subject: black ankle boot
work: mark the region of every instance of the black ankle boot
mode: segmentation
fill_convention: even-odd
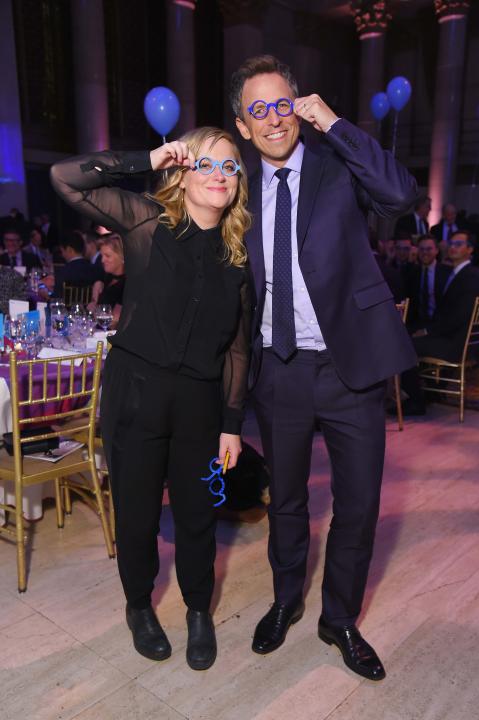
[[[148,658],[154,660],[163,660],[167,658],[171,655],[171,646],[151,606],[144,609],[137,609],[126,606],[126,621],[133,635],[133,641],[135,648],[139,653]]]
[[[197,611],[188,609],[186,617],[188,629],[188,640],[186,654],[187,663],[192,669],[199,670],[205,670],[212,666],[215,661],[217,653],[217,649],[214,625],[209,611]]]

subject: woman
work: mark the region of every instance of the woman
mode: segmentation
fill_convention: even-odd
[[[210,127],[197,129],[148,153],[102,152],[62,162],[52,167],[52,181],[57,192],[76,209],[121,234],[124,243],[126,279],[122,313],[105,366],[101,405],[102,435],[113,488],[119,570],[127,600],[126,616],[137,651],[157,661],[168,657],[172,650],[151,606],[151,593],[159,565],[157,543],[164,479],[168,479],[169,498],[175,523],[176,572],[187,611],[187,663],[196,670],[210,667],[216,658],[216,638],[209,610],[214,582],[215,534],[215,498],[209,493],[209,484],[200,480],[210,474],[209,464],[216,455],[222,464],[228,450],[234,468],[240,451],[240,434],[249,355],[249,305],[243,236],[251,221],[246,208],[247,188],[238,149],[227,132]],[[153,198],[106,186],[123,176],[151,169],[170,169],[167,180]]]
[[[92,294],[93,300],[88,307],[93,313],[98,304],[107,304],[111,306],[113,311],[113,318],[112,329],[117,327],[122,307],[123,295],[125,282],[123,244],[120,236],[115,234],[106,237],[100,250],[101,256],[101,260],[105,275],[103,280],[97,280],[94,284]]]

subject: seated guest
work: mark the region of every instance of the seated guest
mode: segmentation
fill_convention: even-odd
[[[96,234],[92,232],[87,232],[85,238],[85,256],[93,266],[95,275],[95,281],[99,281],[103,282],[105,272],[103,268],[102,259],[98,238]]]
[[[414,206],[414,212],[400,217],[396,223],[395,234],[397,236],[404,233],[410,235],[424,235],[429,231],[428,216],[431,209],[431,199],[426,196],[419,197]]]
[[[44,283],[49,292],[45,293],[49,295],[53,294],[56,297],[63,297],[63,284],[76,287],[85,287],[93,285],[95,279],[93,268],[89,260],[84,257],[84,240],[83,235],[80,231],[76,230],[70,233],[66,238],[60,241],[60,248],[62,256],[66,264],[56,269],[54,278],[51,276],[45,278]]]
[[[45,240],[42,232],[39,228],[35,227],[31,231],[29,237],[30,241],[28,245],[24,246],[24,251],[36,256],[42,266],[47,266],[52,264],[52,256],[45,246]]]
[[[0,265],[7,266],[13,268],[23,266],[28,271],[35,267],[41,268],[41,263],[38,257],[26,251],[21,249],[22,242],[21,237],[18,231],[14,229],[7,229],[3,235],[3,244],[6,252],[0,256]]]
[[[121,238],[118,234],[112,234],[105,237],[101,250],[101,256],[104,272],[104,278],[102,282],[95,282],[93,289],[93,302],[89,305],[89,309],[94,310],[95,305],[104,303],[111,306],[113,311],[113,329],[117,326],[121,311],[123,299],[123,294],[125,282],[123,245]]]
[[[457,216],[457,210],[454,204],[448,203],[442,207],[442,217],[439,223],[433,226],[430,232],[435,238],[438,243],[448,243],[454,233],[461,229],[464,229],[464,225]]]
[[[9,299],[22,300],[28,300],[25,282],[23,278],[19,273],[12,269],[4,266],[0,266],[0,312],[4,314],[9,314]]]
[[[406,289],[410,302],[408,317],[408,327],[412,332],[420,328],[428,328],[435,319],[437,307],[440,303],[448,277],[452,271],[451,267],[439,263],[437,259],[439,250],[435,239],[431,234],[420,237],[418,244],[418,252],[419,264],[409,276],[409,283]]]
[[[412,252],[411,251],[413,245],[411,237],[404,233],[395,238],[395,258],[389,263],[390,267],[394,268],[400,272],[403,285],[407,295],[408,288],[411,286],[412,278],[416,271],[417,265],[411,261]]]
[[[392,293],[396,303],[400,303],[406,295],[401,274],[399,270],[388,263],[386,255],[381,255],[379,251],[379,245],[376,234],[370,227],[369,232],[370,245],[374,256],[382,273],[382,274]]]
[[[458,362],[461,358],[475,299],[479,294],[479,270],[471,265],[471,258],[474,248],[474,240],[472,235],[465,231],[458,231],[451,236],[449,253],[453,264],[453,269],[446,282],[441,300],[438,305],[435,318],[428,328],[422,328],[413,335],[413,341],[418,357],[428,356],[441,358],[453,362]],[[403,405],[403,412],[407,415],[423,415],[425,411],[425,402],[421,387],[417,367],[402,374],[402,386],[410,397]]]

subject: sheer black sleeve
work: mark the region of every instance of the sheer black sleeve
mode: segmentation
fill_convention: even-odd
[[[223,372],[223,380],[224,402],[222,432],[240,435],[243,421],[247,390],[247,382],[250,358],[251,316],[251,300],[250,283],[247,271],[245,271],[245,280],[241,288],[241,313],[237,333],[226,354]]]
[[[53,165],[50,172],[52,185],[60,197],[80,213],[88,217],[95,222],[118,232],[124,237],[141,224],[158,217],[158,209],[155,203],[139,194],[116,187],[108,187],[123,176],[152,170],[148,151],[138,152],[125,152],[103,151],[83,156],[70,158]]]

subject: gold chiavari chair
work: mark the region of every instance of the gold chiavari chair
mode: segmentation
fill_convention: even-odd
[[[63,301],[67,307],[77,303],[84,305],[86,305],[91,302],[92,294],[92,286],[71,286],[64,283],[63,286]]]
[[[18,585],[19,592],[25,592],[27,583],[24,520],[22,509],[23,489],[29,486],[53,480],[55,485],[57,524],[62,529],[64,522],[64,509],[61,495],[71,491],[81,496],[99,515],[109,558],[115,555],[101,489],[95,464],[95,427],[101,369],[103,344],[99,342],[95,351],[60,358],[28,360],[18,360],[16,353],[11,353],[10,358],[13,440],[13,456],[9,456],[5,449],[0,450],[0,479],[13,482],[15,487],[15,506],[0,505],[5,512],[8,522],[13,515],[16,521],[14,530],[7,524],[0,528],[0,533],[16,541],[17,553]],[[35,459],[22,454],[22,445],[33,440],[45,440],[49,438],[73,437],[82,432],[85,438],[85,446],[76,450],[55,463]],[[52,402],[57,403],[58,412],[40,417],[21,417],[26,408]],[[42,435],[30,436],[28,431],[32,426],[47,423],[60,423]],[[91,474],[91,484],[76,481],[72,477],[84,472]],[[33,398],[33,386],[40,378],[42,391],[40,397]],[[21,399],[20,385],[27,386],[26,399]],[[18,370],[23,367],[27,368],[27,384]],[[87,404],[65,410],[72,402]],[[75,374],[75,361],[82,362]],[[41,368],[39,377],[34,372],[34,368]],[[52,367],[56,378],[52,384]],[[93,361],[93,368],[89,373],[89,365]]]
[[[394,375],[394,390],[397,410],[398,426],[399,431],[403,431],[404,426],[402,406],[401,395],[400,375]],[[396,308],[400,314],[401,319],[404,324],[407,322],[410,300],[409,298],[405,298],[402,302],[396,304]]]
[[[474,365],[476,361],[468,356],[471,349],[479,346],[479,297],[476,297],[469,324],[461,359],[458,363],[449,362],[440,358],[425,356],[419,358],[420,366],[419,374],[422,379],[428,381],[423,386],[424,392],[441,393],[447,395],[459,397],[459,412],[460,422],[464,422],[464,407],[466,376],[466,369]],[[436,385],[430,383],[431,379]]]

